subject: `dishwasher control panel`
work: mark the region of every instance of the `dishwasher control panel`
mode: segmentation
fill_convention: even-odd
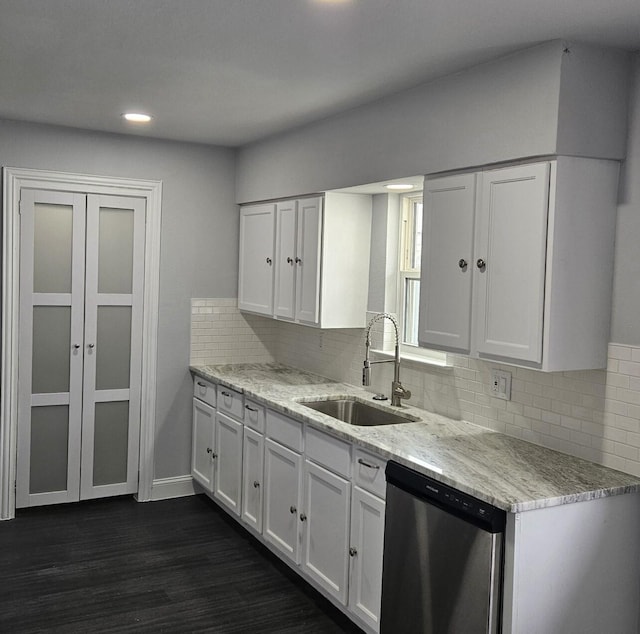
[[[397,463],[389,460],[386,470],[387,483],[409,491],[414,494],[451,513],[476,524],[481,528],[490,532],[503,532],[506,521],[506,512],[488,503],[483,501]]]

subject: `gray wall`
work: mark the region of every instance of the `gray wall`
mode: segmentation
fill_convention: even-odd
[[[619,190],[615,258],[611,341],[618,343],[632,345],[640,345],[640,52],[634,56],[631,80],[631,95],[629,103],[629,116],[627,146],[627,158],[622,165]]]
[[[238,217],[234,197],[234,154],[231,150],[201,145],[149,140],[138,137],[94,133],[65,128],[0,120],[0,165],[5,166],[55,170],[90,174],[157,180],[163,181],[159,323],[157,387],[155,478],[183,475],[190,472],[191,404],[192,386],[188,370],[190,343],[190,297],[235,297],[237,292],[237,253]]]
[[[237,190],[237,201],[246,202],[352,186],[394,178],[445,171],[515,159],[560,153],[571,155],[621,159],[625,152],[628,55],[623,52],[555,41],[459,73],[244,148],[239,152]]]

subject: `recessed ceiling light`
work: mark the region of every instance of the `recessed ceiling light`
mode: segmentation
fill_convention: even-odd
[[[150,122],[152,118],[150,115],[142,113],[125,113],[121,116],[126,120],[130,122],[141,123],[146,123]]]
[[[409,190],[414,188],[414,185],[413,185],[409,183],[394,183],[390,184],[384,186],[389,190],[404,191]]]

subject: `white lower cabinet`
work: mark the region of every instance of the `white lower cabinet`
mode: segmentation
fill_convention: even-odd
[[[264,459],[264,515],[263,538],[294,563],[300,564],[300,536],[298,514],[302,499],[302,455],[266,437]]]
[[[302,525],[302,568],[305,573],[323,587],[327,592],[345,606],[347,602],[349,557],[348,558],[351,485],[349,481],[306,459],[304,465],[304,499],[303,510],[299,517]]]
[[[264,455],[264,436],[245,425],[243,441],[242,476],[242,508],[241,517],[244,522],[256,532],[261,533],[263,521]]]
[[[194,397],[193,415],[192,476],[220,506],[239,519],[257,538],[262,540],[359,625],[369,632],[378,632],[381,594],[384,523],[384,459],[352,447],[350,443],[248,400],[240,393],[218,385],[217,411],[210,403],[217,403],[211,395],[209,403]]]
[[[242,458],[243,450],[243,424],[218,411],[216,415],[214,434],[214,487],[213,491],[214,497],[226,506],[236,515],[240,516],[241,501]]]
[[[212,459],[214,443],[215,408],[195,397],[193,401],[192,438],[192,460],[191,471],[193,479],[199,483],[207,492],[212,493],[214,476]]]
[[[350,554],[351,563],[349,585],[349,610],[374,630],[378,632],[381,600],[384,531],[385,501],[357,486],[353,486],[351,507]]]

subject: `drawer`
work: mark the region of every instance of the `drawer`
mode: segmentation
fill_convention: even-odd
[[[271,410],[267,410],[266,417],[266,436],[289,448],[299,452],[303,451],[303,436],[302,423],[276,412]]]
[[[349,478],[351,469],[351,444],[345,441],[339,439],[315,428],[307,426],[305,433],[305,453],[308,458],[339,475]]]
[[[244,408],[244,424],[249,427],[261,433],[264,433],[265,423],[265,407],[249,399],[245,399]]]
[[[199,399],[214,407],[216,406],[216,385],[209,381],[198,376],[194,376],[194,397]]]
[[[386,460],[378,456],[373,455],[358,448],[354,448],[354,472],[353,480],[354,484],[367,491],[383,499],[386,497],[386,483],[385,474]]]
[[[244,411],[243,404],[243,394],[229,387],[218,385],[217,392],[217,409],[239,420],[243,420]]]

